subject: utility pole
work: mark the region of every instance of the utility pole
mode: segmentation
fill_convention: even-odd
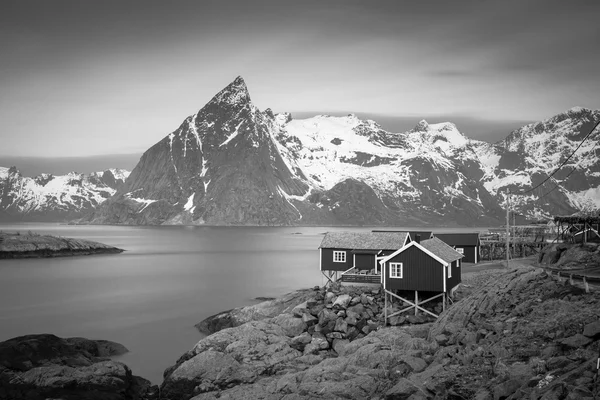
[[[510,196],[508,188],[506,190],[506,250],[506,256],[507,268],[509,268],[509,264],[510,234],[509,228],[510,222],[510,218],[509,214],[510,214],[509,196]]]

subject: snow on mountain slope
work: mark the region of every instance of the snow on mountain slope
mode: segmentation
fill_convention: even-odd
[[[115,193],[117,188],[121,185],[129,174],[129,171],[118,169],[96,172],[86,175],[73,172],[65,175],[55,176],[51,174],[41,174],[33,178],[25,177],[14,167],[8,168],[0,167],[0,218],[15,220],[61,220],[76,217],[92,210]]]
[[[269,109],[261,112],[252,102],[245,82],[239,76],[197,112],[185,119],[179,127],[147,150],[131,173],[115,170],[89,175],[89,181],[100,180],[115,191],[98,191],[84,195],[87,210],[93,211],[82,218],[83,223],[133,224],[306,225],[487,225],[502,223],[505,216],[505,192],[525,192],[546,178],[581,142],[600,115],[599,111],[575,108],[543,121],[517,129],[500,142],[493,144],[469,139],[451,122],[431,124],[422,119],[412,130],[401,133],[387,132],[373,120],[362,120],[352,114],[342,117],[322,115],[296,120],[289,113],[275,114]],[[600,204],[600,168],[598,142],[600,133],[595,132],[565,167],[540,189],[511,197],[518,213],[534,217],[573,213],[581,208]],[[77,204],[76,200],[86,188],[85,179],[66,176],[63,180],[43,175],[35,178],[37,186],[52,188],[55,207]],[[19,198],[45,198],[30,182],[18,183],[5,167],[0,172],[15,194],[22,186],[27,190]],[[59,196],[58,189],[74,181],[81,181],[77,190],[67,187]],[[3,195],[3,204],[13,204],[17,195]],[[117,186],[117,181],[125,178],[125,183]],[[557,182],[561,187],[550,191]],[[100,200],[112,195],[108,201]]]

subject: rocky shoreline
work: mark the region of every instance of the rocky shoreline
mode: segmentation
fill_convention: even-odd
[[[90,383],[97,397],[69,397],[71,392],[51,392],[62,399],[78,398],[194,400],[213,399],[365,399],[467,399],[488,400],[511,399],[591,399],[600,394],[596,363],[600,350],[600,292],[594,289],[588,293],[581,287],[545,271],[514,261],[512,267],[464,275],[454,303],[436,320],[420,315],[404,315],[391,320],[392,326],[383,326],[384,303],[379,288],[331,287],[300,290],[275,299],[217,314],[196,325],[199,330],[209,334],[165,371],[163,384],[152,388],[147,381],[133,376],[126,366],[111,361],[112,368],[99,368],[108,361],[85,361],[82,367],[64,358],[51,373],[38,373],[39,363],[27,364],[28,371],[17,370],[20,364],[0,362],[0,388],[7,382],[26,382],[44,387],[55,385],[44,380],[59,376],[58,382],[65,382],[63,367],[84,369],[76,376],[83,376],[93,368],[108,377],[105,382],[114,382],[100,390]],[[84,388],[68,369],[74,388]],[[0,399],[27,398],[10,396],[0,390]],[[1,353],[5,342],[0,344],[0,360],[12,358]],[[35,381],[22,374],[36,375]],[[388,311],[398,310],[398,304]]]
[[[88,240],[58,237],[46,235],[41,235],[30,232],[26,234],[16,233],[6,233],[0,232],[0,259],[31,258],[61,257],[66,256],[73,256],[97,254],[114,254],[123,252],[124,250],[119,248]]]

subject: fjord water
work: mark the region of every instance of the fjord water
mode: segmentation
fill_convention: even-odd
[[[22,224],[16,225],[0,225],[0,230],[25,234],[29,230],[38,233],[93,240],[125,249],[123,254],[16,260],[0,260],[0,341],[25,334],[50,333],[63,337],[81,337],[116,341],[126,346],[131,352],[118,358],[130,366],[134,373],[157,383],[162,382],[162,372],[203,337],[193,326],[208,316],[233,308],[256,303],[255,298],[261,296],[275,297],[297,289],[323,284],[319,269],[318,248],[325,228],[155,227],[93,226],[72,226],[52,224]]]

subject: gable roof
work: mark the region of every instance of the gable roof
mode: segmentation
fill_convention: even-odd
[[[448,263],[437,255],[424,247],[420,244],[415,241],[411,241],[405,246],[386,256],[379,261],[380,264],[384,264],[392,258],[401,253],[412,246],[416,247],[430,256],[436,260],[443,265],[448,265]]]
[[[440,239],[447,244],[451,246],[475,246],[479,245],[479,233],[434,233],[434,237],[436,237]]]
[[[422,241],[420,242],[421,246],[428,250],[442,259],[446,262],[450,263],[459,259],[463,258],[463,255],[458,252],[451,247],[440,239],[436,237]]]
[[[402,248],[405,244],[408,236],[408,232],[327,232],[320,245],[319,248],[337,248],[350,249],[373,250],[394,250]]]

